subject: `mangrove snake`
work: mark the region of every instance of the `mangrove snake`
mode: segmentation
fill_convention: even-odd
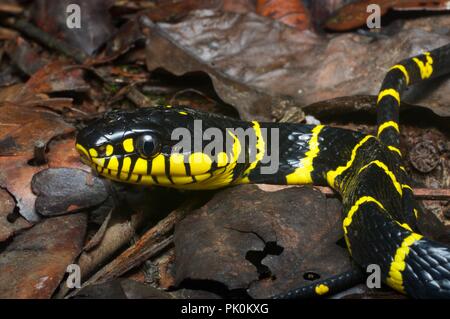
[[[341,195],[344,209],[343,229],[348,250],[355,262],[364,269],[371,264],[379,265],[383,282],[398,291],[416,298],[450,298],[450,248],[423,237],[417,231],[417,220],[421,210],[414,199],[409,179],[401,161],[402,157],[399,147],[399,116],[400,96],[407,86],[450,72],[450,44],[403,61],[390,68],[382,84],[377,101],[378,132],[375,136],[349,130],[321,125],[306,125],[290,123],[276,123],[248,122],[183,107],[164,106],[139,109],[134,111],[112,111],[78,133],[76,147],[84,161],[88,163],[101,175],[113,180],[146,185],[155,185],[185,189],[210,189],[245,183],[262,183],[288,185],[299,184],[328,185]],[[216,131],[208,137],[221,133],[228,138],[222,140],[224,151],[209,152],[203,151],[210,141],[202,139],[200,148],[180,151],[172,135],[175,129],[183,128],[192,133],[192,145],[199,142],[195,140],[196,120],[201,120],[203,132],[210,128]],[[353,271],[319,281],[286,294],[281,297],[300,297],[333,292],[358,278],[358,271]],[[261,169],[271,160],[272,145],[279,141],[277,171],[263,174]],[[254,142],[245,143],[236,133],[236,127],[252,133],[244,138]],[[277,140],[270,132],[275,129],[278,133]],[[245,161],[238,160],[243,153]]]

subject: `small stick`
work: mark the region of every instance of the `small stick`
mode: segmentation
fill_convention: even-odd
[[[37,165],[42,165],[46,163],[47,162],[45,152],[46,144],[41,140],[37,140],[34,144],[34,164]]]
[[[414,194],[417,199],[432,200],[450,200],[450,189],[446,189],[440,188],[441,189],[420,188],[414,188],[413,191]]]
[[[6,25],[18,31],[48,47],[64,54],[69,57],[73,59],[78,63],[83,64],[86,59],[87,59],[87,55],[78,49],[54,37],[40,29],[34,25],[23,19],[20,19],[16,21],[11,21],[11,19],[6,21]]]
[[[34,25],[23,19],[16,20],[9,19],[3,24],[22,33],[34,40],[71,58],[76,62],[80,64],[89,63],[88,57],[85,53],[63,41],[56,38],[42,30]],[[134,87],[131,87],[129,91],[124,95],[139,107],[145,106],[149,103],[147,97]],[[110,82],[103,77],[100,77],[103,82],[111,84]]]
[[[147,231],[130,247],[124,251],[116,258],[102,268],[96,273],[83,283],[81,288],[91,284],[101,283],[120,276],[136,266],[141,264],[147,260],[159,254],[173,244],[173,233],[175,225],[180,220],[199,203],[197,198],[188,200],[180,207],[172,212]],[[76,294],[77,290],[68,294],[65,298],[71,297]]]
[[[140,107],[150,106],[150,101],[148,97],[142,93],[133,86],[131,86],[125,96],[135,104]]]
[[[450,189],[440,188],[442,189],[419,188],[413,188],[413,192],[416,199],[425,200],[450,200]],[[337,197],[337,194],[332,188],[324,186],[313,186],[320,190],[327,197]]]
[[[192,88],[188,88],[186,89],[185,89],[178,91],[174,94],[173,95],[169,101],[169,105],[172,105],[175,99],[182,95],[186,93],[193,93],[197,94],[207,100],[207,101],[211,102],[215,104],[216,102],[211,98],[207,96],[207,95],[200,91]]]

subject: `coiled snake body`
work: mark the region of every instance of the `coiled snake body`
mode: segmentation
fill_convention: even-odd
[[[245,183],[296,184],[329,185],[341,195],[344,209],[343,229],[348,250],[355,262],[363,268],[371,264],[380,265],[383,282],[400,292],[416,298],[450,298],[450,248],[418,234],[416,222],[422,211],[413,198],[409,179],[401,162],[398,119],[401,94],[408,85],[450,72],[450,44],[396,64],[387,73],[378,96],[377,109],[378,130],[376,136],[348,130],[319,125],[247,122],[182,107],[152,107],[129,112],[121,111],[111,112],[79,133],[76,146],[83,159],[101,175],[116,181],[190,189],[209,189]],[[355,280],[358,276],[356,271],[326,279],[291,292],[281,297],[298,297],[330,293]],[[191,133],[191,148],[180,151],[179,145],[172,137],[177,128]],[[279,155],[276,171],[262,174],[262,170],[273,157],[273,151]],[[215,145],[223,146],[222,151],[205,152],[215,135],[225,137]],[[199,121],[208,138],[200,141],[194,137]],[[243,139],[236,129],[247,132]]]

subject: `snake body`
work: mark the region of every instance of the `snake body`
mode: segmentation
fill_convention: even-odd
[[[328,185],[341,195],[344,209],[343,230],[348,250],[355,262],[364,269],[373,263],[380,267],[383,282],[398,291],[416,298],[450,298],[450,248],[422,236],[417,230],[417,221],[422,212],[414,199],[410,181],[401,162],[398,119],[401,95],[407,86],[450,72],[450,44],[403,61],[390,68],[383,82],[378,96],[377,107],[378,130],[376,135],[368,135],[354,131],[321,125],[306,125],[290,123],[249,122],[203,112],[189,108],[165,106],[145,108],[134,111],[112,111],[78,133],[76,148],[86,162],[103,177],[123,182],[189,189],[211,189],[246,183],[262,183],[286,185],[303,184]],[[352,271],[302,287],[281,297],[298,297],[331,293],[360,278],[361,272]],[[172,135],[179,128],[192,133],[190,149],[180,149]],[[274,151],[279,155],[276,171],[262,174],[262,169],[273,159]],[[206,148],[211,146],[212,136],[227,137],[215,144],[222,151],[206,152]],[[200,141],[195,136],[199,121],[207,136]],[[237,129],[246,132],[243,136]]]

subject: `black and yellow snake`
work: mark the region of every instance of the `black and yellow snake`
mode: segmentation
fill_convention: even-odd
[[[377,109],[378,130],[376,136],[348,130],[320,125],[306,125],[290,123],[276,123],[248,122],[202,112],[188,108],[167,106],[146,108],[130,112],[122,111],[110,112],[78,134],[76,147],[83,159],[101,175],[122,182],[190,189],[210,189],[245,183],[294,184],[328,185],[341,195],[344,209],[343,229],[348,250],[355,262],[363,268],[371,264],[380,265],[383,282],[398,291],[416,298],[450,298],[450,248],[423,237],[417,231],[417,219],[422,213],[414,198],[409,179],[402,164],[402,155],[399,149],[399,130],[398,121],[401,94],[409,85],[450,72],[450,44],[437,49],[400,62],[389,69],[378,96]],[[346,273],[298,289],[283,297],[320,295],[332,292],[354,278],[354,273]],[[180,151],[172,135],[174,130],[182,128],[193,134],[200,119],[203,133],[210,129],[210,140],[192,138],[192,145],[199,143],[198,147]],[[216,134],[226,137],[222,142],[224,151],[208,152],[204,150]],[[278,151],[278,161],[275,172],[261,174],[262,170],[273,156]],[[236,128],[250,133],[245,139],[253,142],[247,143],[236,132]],[[280,147],[273,148],[276,139]],[[272,135],[276,128],[277,135]]]

